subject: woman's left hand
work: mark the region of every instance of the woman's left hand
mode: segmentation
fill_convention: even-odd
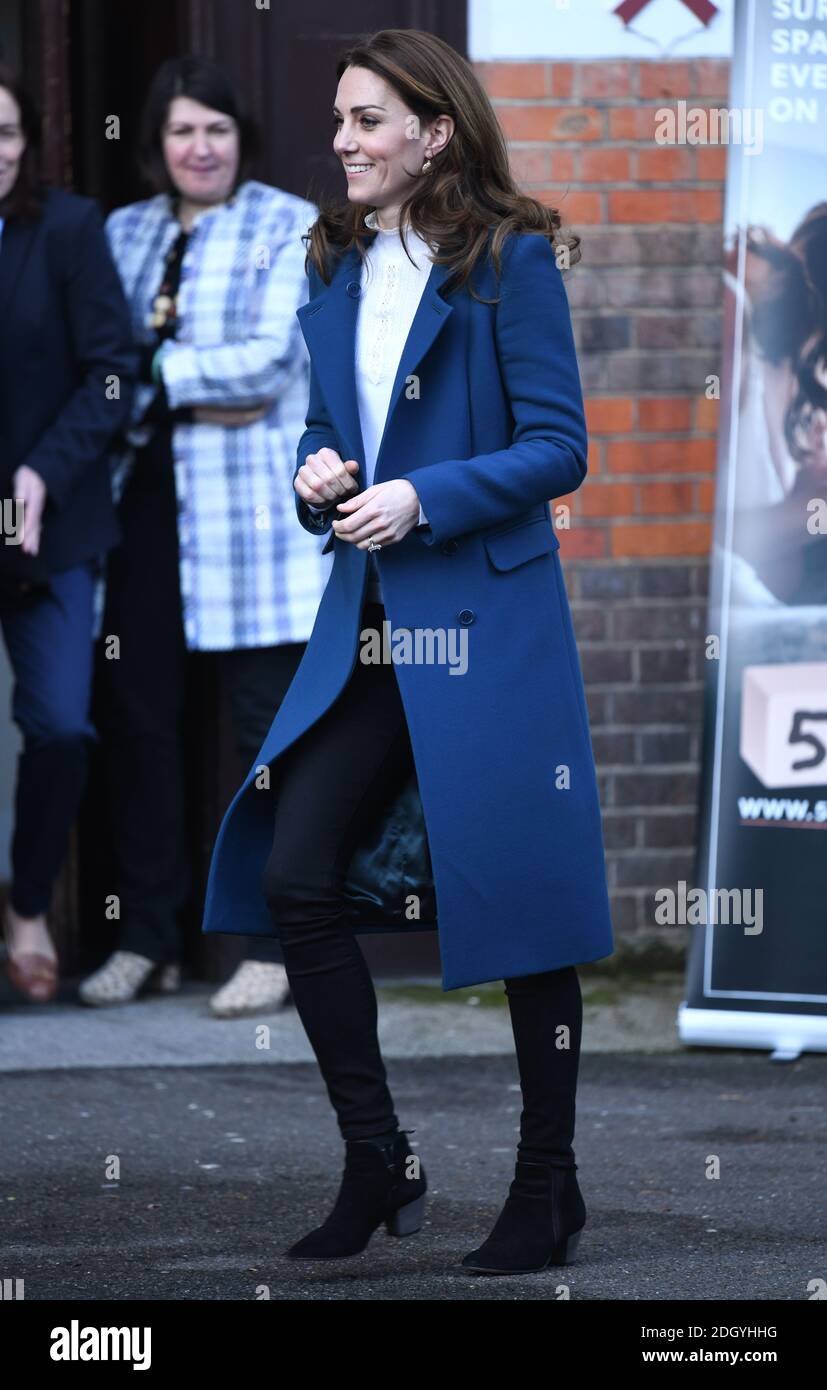
[[[420,501],[415,489],[407,479],[397,479],[373,485],[351,498],[337,503],[338,512],[347,514],[345,519],[333,519],[331,524],[337,536],[354,544],[357,548],[368,549],[370,540],[382,546],[399,542],[418,524]]]
[[[45,505],[47,489],[44,480],[36,471],[25,465],[21,465],[15,472],[13,478],[13,497],[23,502],[23,534],[22,549],[25,554],[37,555],[39,550],[43,509]]]

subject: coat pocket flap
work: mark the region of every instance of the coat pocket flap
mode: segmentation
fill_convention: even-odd
[[[487,553],[494,567],[499,570],[509,570],[531,559],[546,553],[552,553],[559,548],[559,541],[547,517],[540,517],[503,531],[487,535],[483,538]]]

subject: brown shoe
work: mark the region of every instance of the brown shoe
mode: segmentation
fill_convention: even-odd
[[[58,988],[58,969],[56,960],[35,953],[29,953],[14,958],[9,954],[6,961],[6,973],[12,984],[31,1002],[49,1002],[54,999]]]
[[[57,994],[59,980],[57,960],[36,952],[25,952],[13,957],[9,941],[8,921],[4,912],[3,926],[6,949],[5,969],[7,976],[14,987],[30,1002],[51,1002]]]

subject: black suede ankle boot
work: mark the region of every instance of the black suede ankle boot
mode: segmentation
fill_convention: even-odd
[[[528,1273],[571,1263],[586,1219],[586,1209],[576,1178],[576,1164],[559,1161],[529,1162],[518,1159],[513,1180],[504,1206],[487,1240],[462,1260],[461,1267],[473,1273],[504,1274]]]
[[[364,1250],[375,1230],[384,1222],[389,1235],[404,1236],[418,1232],[422,1225],[427,1184],[424,1168],[411,1150],[406,1135],[415,1132],[402,1130],[393,1137],[384,1136],[375,1139],[347,1140],[344,1172],[334,1207],[325,1222],[285,1251],[290,1258],[331,1259],[355,1255]]]

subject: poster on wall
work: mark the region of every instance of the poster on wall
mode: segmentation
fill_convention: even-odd
[[[731,53],[733,0],[506,0],[467,0],[469,57],[474,61],[542,59],[555,61],[576,60],[660,60],[695,57],[729,57]]]
[[[725,221],[725,305],[715,522],[705,666],[703,770],[696,883],[685,904],[690,943],[686,1001],[679,1010],[678,1033],[685,1043],[770,1048],[776,1058],[792,1058],[804,1050],[827,1050],[827,147],[827,6],[807,0],[738,0],[735,16]]]

